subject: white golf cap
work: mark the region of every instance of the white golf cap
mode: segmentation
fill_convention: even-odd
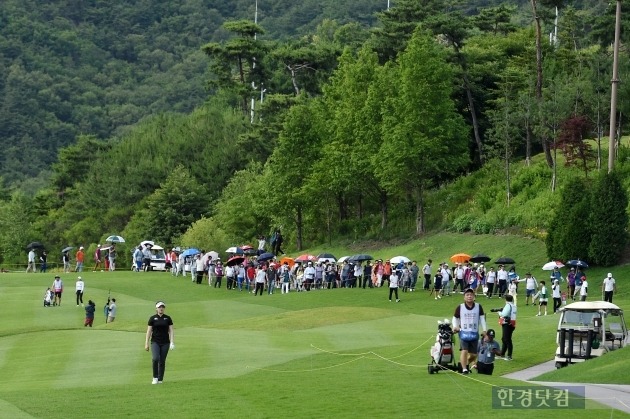
[[[612,273],[608,273],[607,276],[608,278],[612,278]]]
[[[161,307],[165,307],[165,303],[162,301],[158,301],[155,306],[157,308]]]
[[[81,280],[82,280],[82,277],[80,276],[76,279]]]

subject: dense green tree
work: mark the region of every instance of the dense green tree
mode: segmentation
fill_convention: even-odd
[[[617,264],[626,248],[628,241],[628,224],[629,218],[627,210],[628,204],[628,192],[622,185],[617,172],[612,173],[602,172],[594,187],[589,218],[590,229],[592,233],[589,248],[589,262],[601,266],[611,266]]]
[[[385,116],[383,124],[381,154],[387,157],[386,161],[377,168],[377,175],[382,185],[391,192],[407,190],[413,195],[416,212],[416,233],[425,233],[423,195],[426,189],[441,179],[454,175],[468,163],[466,127],[464,121],[457,113],[452,99],[453,69],[448,63],[444,49],[437,45],[431,36],[423,30],[416,30],[406,50],[400,57],[400,69],[398,73],[397,94],[389,98],[393,112]]]
[[[172,244],[174,238],[178,237],[186,231],[193,222],[208,212],[208,195],[206,190],[183,166],[176,166],[162,185],[147,197],[145,212],[140,214],[147,217],[143,220],[146,224],[146,234],[156,241],[167,244]]]
[[[592,208],[591,190],[584,178],[571,178],[561,190],[560,199],[555,214],[550,223],[546,240],[547,256],[551,259],[567,260],[574,259],[579,259],[588,261],[591,238],[593,233],[589,219]]]
[[[295,231],[296,239],[296,249],[301,250],[304,245],[304,238],[308,205],[312,200],[305,187],[305,181],[311,172],[313,164],[318,160],[321,144],[320,129],[317,118],[312,115],[320,111],[316,108],[321,105],[315,100],[293,106],[289,111],[283,129],[278,140],[278,145],[270,157],[268,168],[269,172],[264,175],[269,187],[262,198],[267,200],[265,207],[269,209],[269,213],[277,225],[291,226],[291,230]]]
[[[31,227],[34,217],[31,211],[31,199],[18,192],[12,194],[10,201],[0,203],[0,261],[6,264],[25,263],[26,259],[26,247],[31,241],[36,240],[41,241],[46,245],[48,244],[45,237],[38,237],[34,235]]]

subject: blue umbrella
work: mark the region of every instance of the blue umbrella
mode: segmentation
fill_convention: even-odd
[[[588,268],[589,266],[587,263],[578,259],[576,260],[571,260],[566,263],[566,265],[582,268]]]
[[[185,257],[188,256],[192,256],[201,253],[198,249],[194,248],[189,248],[191,249],[187,249],[181,254]]]
[[[262,261],[267,261],[272,259],[276,256],[273,253],[267,252],[265,253],[264,253],[259,256],[258,255],[257,261],[261,262]]]

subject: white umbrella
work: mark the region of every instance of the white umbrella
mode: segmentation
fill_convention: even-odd
[[[120,236],[116,235],[112,235],[108,237],[107,236],[106,242],[117,243],[123,243],[126,241]]]
[[[404,256],[397,256],[390,259],[391,264],[397,264],[401,262],[406,264],[410,262],[411,260],[408,258]]]
[[[149,240],[144,240],[146,241],[142,241],[140,244],[142,247],[146,247],[147,245],[151,247],[152,247],[156,244],[154,242]]]
[[[337,261],[337,263],[342,263],[349,259],[351,257],[349,256],[344,256],[340,258]]]
[[[244,254],[244,250],[239,247],[237,247],[233,246],[225,250],[225,253],[242,255]]]
[[[215,251],[211,251],[206,253],[205,253],[202,258],[202,260],[204,264],[208,262],[210,260],[215,260],[219,258],[219,254]]]
[[[558,261],[551,261],[543,265],[542,270],[550,271],[556,268],[561,268],[565,266],[562,262]]]

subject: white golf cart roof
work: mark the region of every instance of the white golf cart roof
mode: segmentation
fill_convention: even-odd
[[[608,302],[602,301],[583,301],[575,302],[565,306],[560,309],[561,311],[564,310],[622,310],[616,305]]]

